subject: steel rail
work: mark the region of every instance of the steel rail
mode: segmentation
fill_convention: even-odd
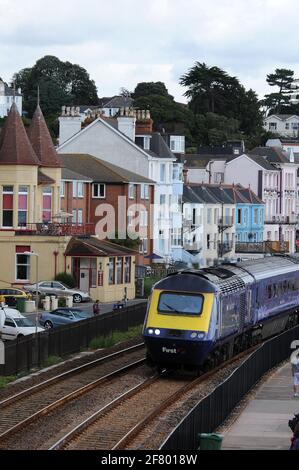
[[[4,400],[0,401],[0,409],[12,404],[14,402],[19,401],[24,398],[38,392],[47,387],[63,380],[74,375],[79,374],[86,370],[93,368],[108,360],[113,359],[117,357],[132,351],[140,349],[145,346],[143,342],[138,344],[124,349],[100,358],[89,362],[53,377],[33,386],[26,389]]]

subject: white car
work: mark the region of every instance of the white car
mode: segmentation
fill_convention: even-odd
[[[14,309],[5,306],[0,308],[0,335],[2,339],[7,340],[12,340],[24,336],[36,333],[36,328],[34,323],[29,319],[21,314],[18,310]],[[37,332],[46,331],[38,325]]]

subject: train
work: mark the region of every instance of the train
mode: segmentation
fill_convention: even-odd
[[[299,324],[299,257],[295,255],[275,255],[263,258],[199,269],[186,269],[171,274],[154,284],[149,300],[143,330],[143,336],[147,352],[147,360],[149,364],[158,368],[196,368],[201,371],[204,367],[212,367],[222,363],[237,354],[267,339]]]

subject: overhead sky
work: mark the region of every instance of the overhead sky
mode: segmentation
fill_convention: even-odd
[[[178,101],[187,101],[183,96],[185,90],[179,84],[179,78],[197,61],[218,66],[238,78],[245,87],[255,89],[261,98],[269,89],[265,81],[266,75],[278,68],[291,68],[299,78],[298,28],[299,0],[188,0],[0,0],[0,77],[9,82],[13,73],[23,68],[33,66],[36,61],[45,55],[54,55],[62,60],[77,63],[85,68],[96,82],[99,96],[110,96],[118,93],[122,86],[132,91],[139,81],[163,81]]]

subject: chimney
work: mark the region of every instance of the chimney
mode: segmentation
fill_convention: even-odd
[[[61,145],[70,138],[76,134],[81,130],[81,124],[80,107],[70,107],[62,106],[62,112],[59,118],[59,145]]]
[[[134,142],[135,142],[136,117],[134,112],[133,109],[127,108],[121,108],[119,117],[117,117],[118,125],[118,130],[128,137],[128,138]]]
[[[185,185],[189,184],[188,173],[188,168],[183,168],[183,181]]]
[[[149,110],[137,110],[136,113],[137,120],[136,125],[136,135],[152,134],[153,130],[153,120],[151,119],[150,112]]]

